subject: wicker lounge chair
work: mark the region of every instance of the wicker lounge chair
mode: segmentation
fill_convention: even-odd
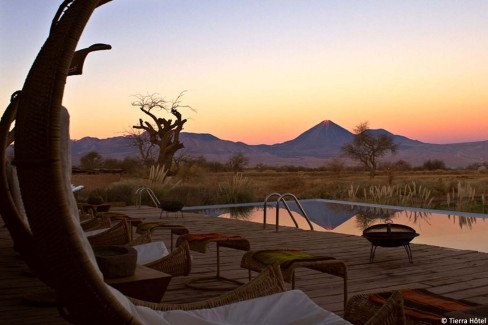
[[[82,217],[81,212],[80,213],[80,222],[81,226],[84,231],[88,231],[92,230],[101,229],[111,228],[112,224],[111,219],[102,217],[91,217],[93,216],[86,217]],[[86,216],[86,214],[83,215]]]
[[[178,234],[189,232],[185,227],[178,225],[171,225],[160,223],[144,223],[139,220],[131,218],[122,214],[116,214],[108,211],[107,213],[99,214],[87,223],[97,226],[87,229],[86,222],[81,224],[91,246],[121,245],[129,245],[135,248],[138,252],[138,264],[139,264],[176,276],[184,276],[189,274],[191,270],[191,258],[190,249],[188,243],[179,246],[173,250],[173,239],[171,239],[171,252],[168,252],[165,244],[161,241],[152,241],[152,232],[156,229],[164,228],[170,229],[172,237],[174,232]],[[136,220],[138,225],[137,232],[138,236],[133,239],[132,232],[132,225]],[[113,226],[111,220],[114,220]]]
[[[30,70],[18,100],[16,123],[16,162],[21,192],[32,234],[33,244],[38,260],[33,260],[36,270],[49,275],[48,280],[56,292],[61,314],[67,319],[75,323],[106,324],[136,324],[162,322],[170,315],[158,311],[178,308],[172,315],[181,316],[181,310],[227,305],[237,311],[261,305],[265,307],[260,314],[285,317],[289,315],[294,317],[293,321],[300,317],[312,317],[316,322],[330,320],[340,323],[345,322],[337,316],[320,308],[300,292],[294,299],[295,291],[282,293],[284,287],[281,274],[276,266],[271,266],[251,282],[226,295],[197,304],[175,305],[157,304],[128,299],[119,292],[105,284],[97,267],[91,247],[82,230],[78,220],[76,203],[70,188],[70,153],[61,147],[64,139],[70,135],[61,133],[61,105],[66,78],[77,42],[90,16],[97,6],[104,4],[108,0],[65,0],[55,15],[49,36]],[[250,317],[255,313],[234,313],[233,316]],[[281,306],[279,312],[269,313],[270,306]],[[286,308],[290,302],[294,305],[294,309]],[[297,312],[300,306],[306,313]],[[235,305],[230,302],[242,303],[246,305]],[[282,298],[286,303],[277,304]]]
[[[353,324],[378,325],[402,325],[406,324],[406,320],[403,305],[403,299],[399,292],[395,290],[390,297],[382,307],[378,307],[378,309],[371,312],[366,308],[366,313],[364,309],[364,305],[362,306],[357,303],[357,296],[352,298],[348,303],[345,313],[345,318]]]
[[[385,291],[366,294],[359,294],[354,296],[349,300],[345,310],[345,318],[353,324],[363,324],[367,321],[382,313],[387,313],[390,317],[390,324],[414,324],[418,325],[427,324],[440,324],[443,319],[453,318],[458,319],[481,318],[486,318],[488,313],[487,307],[470,301],[454,299],[446,296],[437,294],[426,289],[403,289],[392,292]],[[396,321],[393,320],[398,317]]]
[[[169,252],[163,242],[159,241],[152,241],[150,231],[146,231],[133,240],[129,234],[131,228],[125,220],[120,220],[113,227],[106,229],[98,229],[100,232],[91,236],[86,232],[88,240],[92,246],[113,245],[129,245],[135,248],[138,252],[138,264],[139,264],[176,276],[184,276],[189,274],[191,270],[191,258],[190,249],[188,243],[179,246]]]
[[[295,271],[299,268],[306,268],[337,276],[343,279],[344,308],[346,306],[347,300],[347,267],[345,263],[334,258],[314,255],[303,251],[287,249],[275,249],[273,250],[268,250],[250,251],[244,254],[241,260],[241,267],[248,269],[249,275],[249,279],[251,279],[251,271],[260,272],[268,265],[272,263],[279,263],[285,281],[292,284],[292,289],[295,289]]]

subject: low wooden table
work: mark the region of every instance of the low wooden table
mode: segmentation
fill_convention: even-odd
[[[178,237],[177,246],[183,241],[188,241],[191,250],[200,252],[201,253],[206,253],[208,245],[212,243],[216,243],[216,275],[212,276],[198,277],[188,280],[186,285],[191,288],[201,290],[207,290],[225,291],[234,289],[238,286],[242,285],[243,283],[239,281],[221,276],[220,273],[220,247],[222,247],[244,251],[250,251],[250,244],[247,239],[236,235],[228,235],[217,233],[210,233],[208,234],[185,234]],[[212,281],[213,280],[228,282],[230,286],[210,287],[202,284],[202,282]]]
[[[171,279],[171,275],[141,265],[137,265],[134,275],[127,277],[105,279],[106,283],[120,291],[127,296],[146,301],[160,303]]]

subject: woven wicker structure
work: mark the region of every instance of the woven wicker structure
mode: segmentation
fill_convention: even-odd
[[[353,296],[348,302],[345,311],[344,318],[353,324],[387,325],[406,324],[419,324],[417,325],[425,324],[409,319],[407,322],[403,306],[403,299],[401,295],[398,291],[394,291],[386,303],[382,306],[370,302],[367,294]]]
[[[132,313],[115,297],[113,292],[103,281],[90,250],[88,242],[80,235],[81,227],[77,219],[77,207],[70,189],[71,185],[68,171],[71,167],[65,159],[70,154],[61,150],[61,142],[68,136],[61,133],[61,106],[66,79],[77,43],[87,22],[97,6],[105,4],[108,0],[66,0],[61,5],[53,20],[49,36],[33,64],[26,79],[21,94],[14,99],[12,107],[17,107],[15,139],[16,160],[19,182],[32,236],[28,233],[24,236],[24,229],[11,223],[18,244],[27,247],[26,251],[37,257],[31,260],[33,269],[54,288],[59,301],[60,311],[65,318],[74,323],[107,324],[139,324]],[[284,291],[283,281],[278,269],[270,268],[261,276],[260,280],[249,284],[226,296],[206,302],[182,307],[136,302],[156,309],[202,308]],[[2,183],[2,192],[9,191]],[[5,211],[2,206],[2,216]]]
[[[28,224],[22,215],[23,213],[17,203],[15,197],[15,187],[19,185],[12,184],[13,178],[9,178],[8,174],[13,172],[7,164],[6,159],[6,149],[13,140],[13,134],[9,132],[11,125],[15,119],[19,97],[17,92],[12,96],[10,104],[5,111],[0,123],[0,200],[1,214],[7,228],[14,242],[14,247],[17,251],[24,259],[32,271],[45,283],[51,285],[51,274],[45,272],[45,270],[39,266],[42,262],[42,258],[38,253],[34,241],[32,232]]]
[[[457,319],[466,318],[486,318],[488,314],[488,309],[486,305],[480,305],[475,302],[460,299],[456,299],[434,293],[426,289],[420,288],[418,289],[404,289],[392,292],[386,291],[355,295],[349,301],[345,309],[345,318],[353,324],[361,324],[381,313],[386,313],[384,304],[388,304],[393,308],[391,300],[397,300],[398,304],[401,297],[402,305],[401,312],[405,315],[400,315],[405,321],[406,324],[440,324],[443,319],[452,317]],[[397,313],[394,309],[391,313]]]
[[[297,259],[281,265],[281,272],[283,273],[283,277],[285,281],[292,284],[292,288],[295,288],[295,269],[302,267],[337,276],[343,278],[344,288],[344,306],[346,306],[347,300],[347,267],[345,263],[330,257],[326,257],[322,258],[318,257],[316,259],[304,260]],[[251,280],[251,271],[260,272],[269,265],[255,258],[256,254],[267,251],[249,251],[242,256],[241,263],[241,267],[249,270],[249,277]],[[272,250],[269,252],[296,252],[300,253],[302,251],[292,250],[287,250],[284,249],[280,250]]]
[[[401,295],[398,291],[395,291],[383,306],[380,306],[368,303],[367,295],[357,295],[350,299],[346,307],[344,318],[353,324],[378,325],[400,325],[407,324],[403,306],[403,299]],[[409,324],[420,324],[415,322]]]
[[[112,222],[110,218],[98,217],[82,218],[80,213],[80,222],[81,226],[84,231],[89,231],[99,229],[108,228],[112,227]]]

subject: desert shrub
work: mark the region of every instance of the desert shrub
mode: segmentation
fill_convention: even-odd
[[[326,165],[326,170],[328,170],[332,172],[335,177],[340,178],[345,168],[345,162],[343,159],[337,158],[333,158],[333,159],[329,161]]]
[[[175,186],[167,184],[155,184],[150,187],[156,196],[160,201],[165,200],[169,197],[172,190],[174,190]]]
[[[434,160],[428,160],[423,163],[423,169],[426,170],[432,171],[435,170],[442,170],[446,169],[446,166],[444,162],[440,160],[436,159],[432,159]]]
[[[412,165],[410,163],[403,160],[399,160],[393,163],[393,168],[398,171],[407,171],[412,169]]]
[[[124,171],[124,172],[133,177],[142,177],[146,174],[147,170],[147,169],[144,165],[139,159],[132,157],[126,157],[121,163],[121,167]]]
[[[342,199],[346,198],[345,192],[347,192],[347,188],[343,184],[336,182],[329,183],[325,183],[317,184],[308,188],[304,191],[300,193],[295,194],[301,199],[313,199],[317,198],[324,199]]]
[[[106,199],[106,191],[102,189],[93,189],[89,194],[87,199],[87,203],[90,204],[96,205],[104,203]]]
[[[107,169],[120,169],[121,167],[121,161],[117,159],[113,158],[107,158],[103,160],[102,164],[102,168]]]
[[[168,195],[167,200],[177,200],[183,202],[186,206],[203,205],[209,205],[218,203],[217,196],[217,188],[212,187],[204,184],[180,184],[169,192]]]
[[[135,204],[135,193],[137,189],[141,186],[141,180],[133,179],[126,179],[112,184],[107,190],[107,197],[108,201],[124,202],[129,205]]]
[[[192,181],[203,182],[206,180],[207,174],[208,172],[206,168],[199,164],[193,163],[183,163],[180,168],[178,172],[178,178],[179,178],[184,181]]]
[[[94,196],[92,196],[92,195],[88,197],[87,202],[88,204],[97,205],[104,203],[104,201],[103,197],[98,195]]]
[[[245,166],[247,166],[249,162],[249,158],[245,156],[241,153],[236,153],[230,157],[226,164],[225,164],[228,169],[236,173],[238,172],[242,172]]]
[[[252,182],[248,178],[244,176],[240,173],[238,173],[219,186],[218,193],[218,199],[220,203],[238,203],[253,202],[255,199],[255,193]]]
[[[109,186],[106,192],[106,197],[108,201],[120,201],[130,205],[136,204],[136,190],[142,187],[147,187],[151,189],[159,200],[168,196],[171,190],[173,190],[177,184],[170,178],[165,178],[164,183],[158,183],[157,181],[158,177],[153,175],[152,182],[147,179],[135,178],[124,179]],[[141,205],[147,205],[154,206],[154,203],[147,193],[143,192],[141,195]]]
[[[103,162],[103,158],[98,152],[92,151],[87,153],[80,158],[80,167],[84,169],[96,169],[102,167]]]

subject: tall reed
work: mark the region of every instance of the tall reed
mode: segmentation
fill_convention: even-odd
[[[476,191],[470,184],[466,184],[458,182],[456,187],[453,187],[451,193],[447,193],[447,206],[450,207],[452,203],[457,210],[463,210],[468,203],[471,204],[475,201],[475,197]],[[483,211],[484,209],[484,196],[483,194],[482,199]]]
[[[417,185],[414,181],[409,184],[405,184],[404,186],[394,185],[372,185],[367,188],[363,188],[363,199],[368,202],[390,205],[410,206],[428,208],[432,207],[433,198],[429,189],[421,185]],[[349,200],[354,200],[357,198],[357,194],[359,190],[359,186],[355,186],[351,185],[348,191]]]
[[[164,165],[162,165],[156,164],[151,166],[149,171],[148,180],[150,185],[157,184],[164,184],[167,178],[169,170],[166,169]]]
[[[254,189],[250,179],[242,175],[242,173],[237,173],[231,178],[222,184],[219,185],[218,193],[219,199],[222,203],[237,203],[252,202],[255,198]]]

